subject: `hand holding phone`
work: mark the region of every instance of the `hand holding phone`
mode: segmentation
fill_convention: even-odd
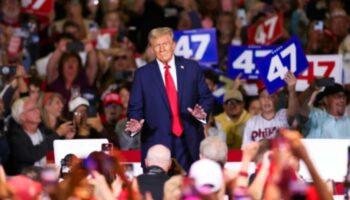
[[[5,76],[8,75],[12,75],[16,74],[16,66],[6,65],[1,65],[0,68],[0,74]]]
[[[101,151],[109,155],[113,150],[113,144],[111,143],[103,143],[101,146]]]

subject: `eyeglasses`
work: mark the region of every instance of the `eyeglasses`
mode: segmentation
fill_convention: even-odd
[[[117,60],[121,59],[126,60],[127,58],[128,57],[124,55],[122,56],[114,56],[114,59]]]
[[[72,114],[74,114],[74,116],[86,116],[87,114],[87,112],[86,111],[82,111],[80,112],[76,111]]]
[[[234,106],[240,105],[241,102],[237,100],[233,99],[229,100],[228,99],[225,103],[225,105]]]

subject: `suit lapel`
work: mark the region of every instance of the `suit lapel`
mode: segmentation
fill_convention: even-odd
[[[168,100],[168,98],[166,92],[164,83],[162,78],[161,71],[160,72],[158,64],[156,60],[155,59],[152,63],[152,68],[153,80],[154,80],[156,84],[155,84],[160,92],[161,96],[169,111],[170,111],[170,106]]]
[[[177,77],[177,83],[178,97],[179,107],[180,111],[181,109],[182,102],[181,101],[183,93],[183,89],[185,77],[185,72],[186,68],[181,61],[180,58],[176,57],[175,56],[175,61]]]

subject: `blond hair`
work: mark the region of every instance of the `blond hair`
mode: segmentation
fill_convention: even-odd
[[[151,43],[151,40],[157,38],[161,36],[168,35],[172,38],[173,38],[173,30],[171,28],[167,27],[162,27],[153,29],[149,32],[148,39],[149,43]]]

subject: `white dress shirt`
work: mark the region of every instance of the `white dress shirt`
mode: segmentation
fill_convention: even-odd
[[[170,67],[169,71],[171,75],[175,85],[177,91],[177,77],[176,70],[175,59],[174,55],[168,63],[167,63]],[[165,67],[164,69],[165,64],[161,62],[161,61],[157,59],[157,62],[160,70],[164,85],[165,85]]]

